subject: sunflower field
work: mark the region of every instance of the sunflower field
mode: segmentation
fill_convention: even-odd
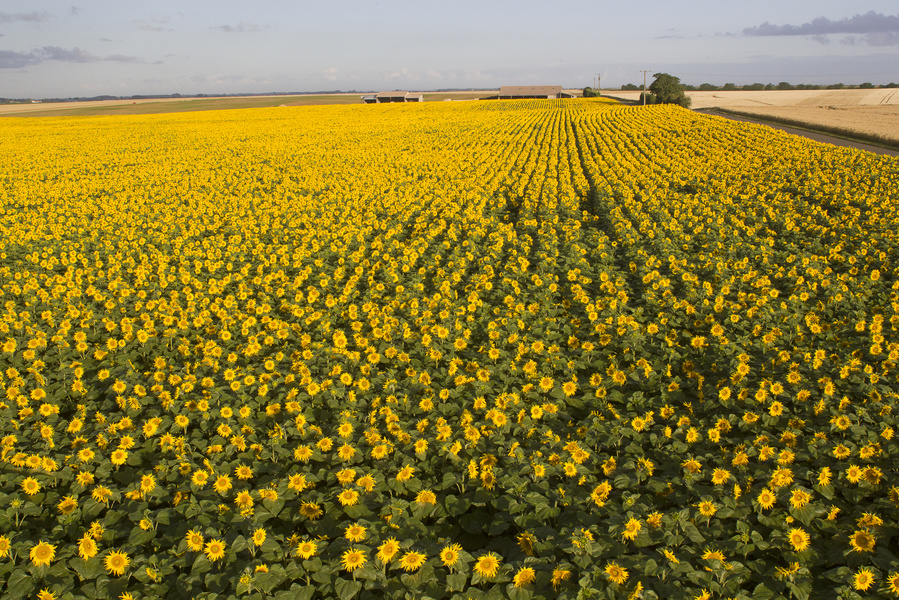
[[[468,599],[839,598],[899,597],[899,405],[899,161],[666,106],[626,107],[600,99],[275,108],[141,116],[4,119],[0,126],[0,586],[4,598]]]

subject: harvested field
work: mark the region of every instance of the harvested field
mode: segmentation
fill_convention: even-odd
[[[692,109],[716,108],[736,114],[771,120],[786,124],[820,130],[839,135],[862,139],[876,143],[894,145],[899,144],[899,89],[849,89],[845,90],[799,90],[687,92],[692,101]],[[611,92],[606,96],[626,101],[638,101],[640,92]]]
[[[730,91],[686,92],[692,100],[692,109],[721,108],[808,106],[870,106],[899,105],[899,89],[845,89],[843,90],[806,90]],[[603,94],[607,97],[628,101],[639,101],[640,92],[630,91],[610,91]]]
[[[811,106],[799,105],[795,106],[743,107],[736,109],[729,109],[729,112],[774,120],[778,122],[824,130],[832,133],[858,137],[893,144],[899,144],[899,104],[873,106],[867,105],[821,106]]]

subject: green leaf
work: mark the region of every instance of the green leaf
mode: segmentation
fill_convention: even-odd
[[[277,600],[311,600],[314,594],[316,588],[312,585],[302,586],[295,584],[288,590],[285,590],[277,593],[274,597]]]
[[[21,569],[13,572],[8,580],[5,592],[5,596],[13,598],[22,598],[29,597],[31,592],[35,587],[32,579],[26,570]]]
[[[704,543],[705,539],[694,524],[690,523],[686,523],[683,527],[685,533],[689,539],[695,543],[700,544]]]
[[[131,530],[128,542],[128,546],[139,546],[149,541],[154,538],[156,533],[153,529],[146,530],[136,527]]]
[[[199,554],[195,560],[191,570],[192,575],[200,575],[208,572],[212,569],[213,565],[204,554]]]
[[[468,578],[465,573],[450,573],[446,578],[447,591],[464,591]]]
[[[340,600],[348,600],[360,591],[362,587],[362,583],[360,582],[339,578],[335,581],[334,588],[335,592]]]
[[[235,552],[239,552],[247,549],[248,545],[247,540],[243,535],[238,535],[232,543],[230,548]]]
[[[763,583],[759,583],[753,591],[752,600],[769,600],[775,596],[775,593]]]
[[[507,587],[507,593],[509,600],[530,600],[533,596],[533,591],[528,588],[521,588],[517,587],[513,584],[509,584]]]
[[[786,586],[791,590],[793,597],[797,600],[808,600],[811,592],[811,583],[807,581],[804,581],[798,584],[787,581]]]
[[[74,569],[81,580],[90,580],[94,579],[103,571],[99,557],[96,557],[86,560],[79,558],[74,558],[69,561],[69,565]]]
[[[286,580],[286,575],[283,571],[283,569],[276,569],[274,568],[266,573],[261,573],[254,577],[255,581],[254,582],[256,588],[267,594],[281,583]]]

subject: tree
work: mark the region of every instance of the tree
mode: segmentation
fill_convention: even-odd
[[[583,97],[587,98],[594,97],[600,97],[601,95],[600,90],[592,88],[593,87],[587,87],[583,88]]]
[[[672,104],[676,104],[685,108],[689,108],[691,99],[687,97],[684,91],[685,86],[681,84],[679,78],[666,73],[657,73],[653,75],[654,80],[649,87],[649,90],[655,98],[655,102],[648,103]]]

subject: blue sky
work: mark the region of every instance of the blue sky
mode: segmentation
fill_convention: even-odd
[[[157,0],[153,2],[5,0],[0,5],[0,98],[69,97],[103,95],[296,92],[339,89],[344,90],[487,88],[503,85],[544,84],[584,87],[601,72],[603,88],[642,81],[642,70],[670,72],[686,83],[824,83],[899,82],[899,7],[894,0],[817,1],[757,0],[734,2],[699,0],[630,2],[589,0],[456,0],[449,2],[398,0],[291,1]]]

